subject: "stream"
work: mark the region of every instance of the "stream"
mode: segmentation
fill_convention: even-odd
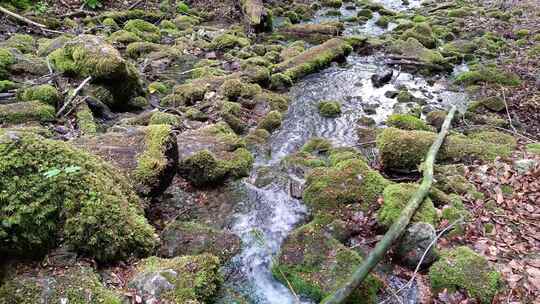
[[[249,299],[249,303],[264,304],[287,304],[298,303],[293,294],[283,285],[274,279],[270,270],[273,258],[279,251],[281,244],[288,234],[308,217],[308,211],[301,201],[290,197],[288,179],[292,177],[277,178],[263,185],[256,183],[257,173],[261,168],[277,166],[284,157],[294,152],[312,137],[321,137],[329,139],[337,146],[354,146],[359,143],[356,131],[357,120],[366,114],[366,107],[373,109],[368,116],[372,118],[377,125],[382,125],[386,118],[395,111],[396,100],[385,97],[385,92],[397,90],[401,87],[405,87],[416,97],[424,98],[431,107],[444,108],[450,104],[467,104],[466,94],[446,91],[445,79],[429,83],[422,77],[394,70],[394,80],[380,88],[373,87],[370,77],[383,69],[388,70],[382,59],[376,56],[361,56],[352,54],[344,64],[334,65],[318,73],[306,77],[292,87],[289,92],[291,102],[281,128],[272,135],[269,145],[271,151],[270,157],[258,156],[251,177],[242,182],[241,186],[246,195],[241,203],[243,211],[236,215],[232,229],[242,240],[242,252],[234,258],[230,266],[236,273],[227,280],[229,287]],[[321,117],[318,112],[317,105],[321,100],[336,100],[342,103],[342,116],[332,119]],[[363,33],[373,35],[381,35],[386,30],[374,25],[377,15],[370,21],[362,25],[347,26],[346,34]],[[399,10],[418,6],[421,1],[412,1],[409,7],[403,6],[401,0],[378,1],[390,9]],[[403,303],[417,303],[417,290],[414,286],[400,295]],[[327,17],[322,9],[311,22],[323,22],[337,17]],[[404,283],[395,277],[390,280],[393,288],[398,288]],[[355,15],[357,11],[341,7],[343,16]],[[312,303],[306,299],[302,299],[301,303]],[[219,303],[232,303],[223,300]]]

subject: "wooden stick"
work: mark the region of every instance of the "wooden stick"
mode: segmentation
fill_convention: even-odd
[[[13,17],[19,20],[32,25],[45,29],[47,28],[45,25],[38,23],[27,18],[12,12],[4,8],[5,7],[0,6],[0,12]]]
[[[56,116],[56,117],[60,117],[63,112],[66,108],[75,98],[82,89],[92,78],[91,76],[90,76],[83,80],[83,81],[75,90],[71,95],[68,100],[64,104],[57,113]]]
[[[449,112],[445,120],[438,136],[428,151],[425,163],[424,176],[422,182],[401,213],[399,218],[397,219],[360,266],[355,271],[342,287],[326,298],[320,303],[329,304],[339,304],[344,303],[354,290],[360,286],[369,273],[384,257],[387,251],[402,234],[409,223],[412,217],[425,198],[429,191],[433,182],[434,166],[436,156],[449,130],[453,118],[456,111],[456,106],[453,106]]]

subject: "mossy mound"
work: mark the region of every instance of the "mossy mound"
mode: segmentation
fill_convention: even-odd
[[[262,129],[266,130],[271,133],[275,130],[281,127],[282,121],[282,115],[280,112],[276,111],[271,111],[260,121],[258,127]]]
[[[139,76],[135,68],[125,61],[114,47],[106,43],[100,37],[89,35],[82,35],[68,42],[63,48],[58,49],[51,53],[48,57],[51,63],[56,70],[66,74],[82,77],[92,77],[92,82],[101,85],[109,90],[114,98],[114,103],[110,105],[113,110],[128,110],[132,108],[130,100],[142,94],[143,91]]]
[[[206,85],[197,83],[190,83],[186,84],[178,85],[173,88],[173,93],[161,99],[160,104],[161,106],[168,107],[187,106],[191,106],[204,99],[204,94],[208,91],[208,87]]]
[[[158,194],[168,186],[173,178],[178,159],[177,150],[177,142],[171,131],[171,126],[167,124],[152,124],[147,127],[133,128],[123,132],[110,132],[96,136],[79,138],[75,142],[76,145],[90,152],[98,155],[111,163],[128,175],[138,193],[145,196],[152,196]],[[150,124],[155,113],[149,119]]]
[[[247,83],[238,78],[231,78],[233,79],[228,79],[224,81],[220,88],[220,91],[222,95],[232,101],[236,101],[240,98],[251,98],[258,94],[262,92],[260,85]]]
[[[98,274],[90,267],[79,265],[75,265],[61,271],[53,272],[46,270],[34,275],[28,274],[19,274],[8,278],[0,288],[0,303],[22,304],[39,303],[61,303],[64,301],[75,304],[118,304],[122,303],[121,296],[106,288],[101,282]]]
[[[95,122],[92,112],[86,103],[77,106],[76,113],[76,119],[78,128],[82,135],[95,135],[97,132],[97,125]]]
[[[239,252],[240,248],[240,241],[239,237],[229,232],[223,230],[219,230],[196,222],[188,222],[174,221],[166,226],[160,236],[161,242],[161,246],[159,250],[159,254],[164,257],[171,257],[187,255],[196,255],[204,253],[209,253],[219,257],[221,262],[224,263]]]
[[[383,165],[386,170],[395,171],[408,171],[417,169],[417,167],[423,160],[429,148],[437,136],[435,132],[419,131],[407,131],[394,128],[387,128],[380,133],[377,138],[377,146],[380,152],[380,158]],[[477,137],[468,137],[461,135],[450,135],[446,139],[437,156],[438,161],[448,162],[478,160],[492,160],[499,156],[503,157],[509,156],[515,147],[515,145],[507,144],[496,144],[491,142],[487,142]]]
[[[46,122],[51,122],[55,120],[55,108],[51,106],[38,101],[31,101],[27,102],[22,102],[0,105],[0,124],[18,124],[22,123],[35,121],[43,123]]]
[[[446,62],[444,58],[439,51],[433,50],[427,48],[414,37],[410,37],[404,41],[399,39],[392,42],[390,46],[391,51],[405,56],[414,58],[419,61],[433,65],[431,66],[427,66],[428,70],[439,70],[444,67]]]
[[[340,35],[343,32],[344,28],[343,24],[339,23],[325,23],[323,24],[294,24],[288,25],[279,29],[279,33],[290,39],[301,39],[309,42],[316,43],[321,43],[327,41],[327,40]],[[294,53],[299,54],[298,50],[303,51],[303,48],[295,47],[288,50],[285,57],[291,57],[290,55]]]
[[[37,100],[55,107],[60,100],[61,99],[60,94],[57,89],[53,86],[48,84],[43,84],[45,85],[40,85],[27,88],[19,91],[17,95],[17,98],[22,101],[32,101]]]
[[[162,112],[155,112],[151,117],[149,121],[149,125],[169,125],[174,127],[175,126],[180,126],[182,122],[182,118],[180,116],[173,114]]]
[[[26,34],[15,34],[5,41],[1,43],[0,42],[0,47],[11,48],[17,49],[18,50],[23,53],[31,53],[35,51],[36,47],[36,43],[35,39],[31,36]]]
[[[433,131],[434,129],[421,119],[409,114],[393,114],[387,119],[386,123],[389,127],[393,127],[405,130],[416,130]]]
[[[338,116],[342,113],[341,109],[341,105],[339,102],[335,101],[323,101],[318,104],[318,109],[321,116],[329,118],[333,118]]]
[[[428,48],[435,48],[436,44],[436,40],[430,25],[425,22],[420,23],[415,23],[413,27],[407,30],[402,34],[400,38],[405,41],[409,39],[409,38],[413,38],[420,42],[424,46]]]
[[[220,263],[218,257],[208,254],[178,257],[171,259],[163,259],[156,257],[151,257],[141,261],[138,267],[136,275],[129,284],[130,287],[135,289],[145,296],[145,299],[152,299],[169,303],[211,303],[221,285],[223,280],[219,271]]]
[[[7,254],[15,254],[21,256],[42,254],[62,240],[64,244],[82,254],[89,255],[100,261],[110,261],[128,257],[132,255],[146,255],[152,248],[155,241],[154,231],[144,218],[140,200],[130,188],[127,181],[111,166],[81,150],[76,149],[65,143],[41,138],[30,133],[9,133],[2,136],[3,145],[0,145],[0,172],[3,177],[0,183],[0,213],[5,222],[0,228],[0,251]]]
[[[471,70],[460,74],[454,79],[457,84],[462,84],[467,86],[481,83],[496,84],[510,86],[517,86],[521,84],[521,80],[518,75],[510,72],[503,71],[496,67],[484,65],[476,65],[472,67],[471,66]]]
[[[319,302],[342,286],[356,268],[362,262],[362,258],[354,251],[344,246],[327,231],[330,222],[314,220],[310,223],[296,229],[287,237],[282,246],[279,254],[272,267],[272,272],[275,278],[281,281],[286,286],[290,286],[298,294],[309,297],[315,302]],[[370,276],[363,283],[361,287],[354,291],[350,299],[351,303],[375,303],[375,296],[381,284],[374,277]]]
[[[214,50],[226,51],[237,47],[241,48],[246,47],[250,45],[249,39],[229,33],[225,33],[218,36],[213,39],[209,47]]]
[[[414,194],[418,190],[418,185],[414,184],[393,184],[388,186],[384,189],[383,196],[384,202],[377,214],[377,218],[379,223],[388,228],[398,219],[403,209]],[[435,227],[438,219],[437,212],[430,198],[426,198],[422,203],[412,219],[413,222],[420,222],[429,223]]]
[[[143,20],[137,19],[132,19],[127,22],[124,26],[124,30],[130,32],[134,34],[141,39],[145,41],[157,43],[161,41],[161,34],[159,28],[151,23]]]
[[[429,272],[429,277],[432,287],[436,290],[448,289],[449,291],[453,291],[459,288],[465,289],[471,297],[478,299],[482,303],[491,303],[494,296],[501,290],[502,284],[502,278],[501,274],[493,269],[485,258],[479,255],[465,246],[446,251],[441,254],[441,259],[431,266]]]

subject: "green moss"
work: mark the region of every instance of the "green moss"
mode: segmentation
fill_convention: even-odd
[[[155,112],[151,117],[149,123],[149,125],[163,125],[178,126],[181,124],[182,120],[180,116],[173,114],[162,112]]]
[[[360,9],[362,10],[358,11],[357,16],[360,17],[365,17],[369,19],[371,19],[373,16],[373,14],[371,10],[369,9]]]
[[[417,23],[411,28],[406,30],[400,37],[404,41],[408,40],[409,38],[413,38],[420,42],[424,46],[428,48],[434,48],[436,45],[436,41],[431,27],[428,23],[424,22],[422,23]]]
[[[18,134],[14,137],[4,136],[1,141],[10,144],[0,145],[0,172],[3,177],[0,183],[0,214],[5,222],[0,228],[0,250],[19,255],[39,255],[56,246],[61,237],[65,245],[83,255],[89,255],[99,261],[111,261],[134,255],[145,255],[152,249],[155,239],[154,231],[144,217],[140,201],[132,190],[125,178],[118,174],[116,170],[98,158],[62,142],[45,139],[32,134]]]
[[[8,49],[0,48],[0,79],[5,79],[5,77],[7,77],[8,73],[8,69],[14,62],[15,64],[15,58],[11,52]]]
[[[90,267],[76,265],[55,273],[39,274],[35,276],[25,275],[19,275],[9,278],[5,284],[0,287],[0,303],[27,304],[44,302],[47,303],[61,303],[63,299],[67,299],[68,303],[79,304],[121,304],[121,296],[109,290],[101,283],[99,275]]]
[[[514,35],[515,35],[519,38],[521,38],[519,39],[525,38],[530,35],[530,30],[526,29],[520,29],[516,31],[515,30]]]
[[[167,94],[169,91],[170,93],[170,88],[165,84],[161,82],[153,82],[148,85],[148,92],[151,94],[157,93],[162,94]]]
[[[403,209],[414,194],[418,190],[418,185],[414,184],[393,184],[385,187],[383,194],[384,202],[377,214],[377,219],[380,224],[388,228],[398,219]],[[438,218],[437,216],[437,212],[430,198],[425,198],[413,217],[413,222],[424,222],[436,226]]]
[[[48,84],[43,84],[45,85],[40,85],[27,88],[22,90],[18,92],[17,97],[20,101],[30,101],[37,100],[50,105],[55,106],[57,105],[61,98],[59,93],[57,89],[53,86]]]
[[[421,163],[426,154],[436,137],[436,133],[424,131],[406,131],[393,128],[387,128],[381,132],[377,138],[377,146],[380,152],[381,162],[386,169],[396,171],[405,170],[403,171],[414,170]],[[515,146],[496,144],[475,138],[470,138],[460,135],[452,135],[448,136],[437,156],[438,161],[465,161],[473,159],[486,161],[495,159],[498,156],[505,157],[510,155]]]
[[[0,93],[2,93],[15,88],[18,86],[13,82],[9,80],[0,80]]]
[[[491,303],[494,296],[501,290],[502,282],[501,274],[493,269],[485,258],[477,254],[467,247],[457,247],[457,248],[441,253],[441,259],[431,266],[429,272],[429,276],[432,287],[436,290],[440,290],[447,289],[451,291],[461,288],[465,289],[471,297],[478,299],[482,303]]]
[[[128,21],[124,26],[124,30],[125,30],[134,34],[141,39],[145,41],[157,43],[161,41],[161,34],[159,28],[151,23],[143,20],[138,19],[134,19]]]
[[[271,133],[272,132],[278,128],[281,127],[282,121],[282,115],[280,112],[276,111],[270,111],[259,123],[258,127],[266,130]]]
[[[136,59],[146,55],[150,53],[155,52],[163,51],[167,48],[159,44],[148,42],[133,42],[128,45],[126,49],[126,55],[134,59]]]
[[[28,122],[32,121],[45,122],[50,122],[55,120],[55,108],[51,106],[38,101],[30,101],[28,102],[23,102],[0,105],[0,124],[16,124]]]
[[[101,23],[104,27],[108,28],[109,31],[112,32],[119,30],[120,28],[117,22],[112,18],[105,18]]]
[[[482,83],[497,84],[509,86],[517,86],[521,84],[521,81],[519,76],[513,73],[503,71],[495,67],[491,66],[478,65],[473,67],[470,71],[464,72],[458,75],[455,80],[456,84],[472,85]]]
[[[227,75],[225,71],[219,68],[207,66],[203,66],[205,67],[201,67],[193,69],[190,74],[190,78],[192,79],[196,79],[209,77],[218,76],[222,76]]]
[[[400,40],[396,40],[392,43],[390,47],[391,51],[411,57],[415,58],[420,61],[427,63],[438,65],[444,65],[446,62],[444,58],[439,51],[431,50],[423,46],[416,38],[410,37],[406,41]],[[432,69],[441,69],[433,67]]]
[[[271,88],[274,89],[284,89],[289,87],[293,85],[293,80],[288,76],[282,73],[275,73],[277,74],[272,74],[271,79]]]
[[[393,114],[387,119],[386,123],[388,126],[397,128],[405,130],[416,130],[433,131],[432,127],[427,125],[423,120],[416,117],[412,115],[406,114]]]
[[[148,185],[158,181],[157,180],[168,165],[168,157],[165,155],[167,144],[171,139],[171,126],[163,124],[155,124],[150,126],[146,129],[145,150],[137,159],[137,167],[134,173],[136,178],[140,183]],[[155,114],[151,117],[151,122],[155,115]]]
[[[271,92],[264,92],[257,94],[254,98],[255,104],[264,104],[269,106],[272,111],[278,111],[283,113],[287,111],[289,104],[289,98],[285,95],[279,94]]]
[[[533,143],[531,144],[527,144],[526,147],[527,152],[530,153],[540,155],[540,143]]]
[[[2,48],[3,47],[16,49],[23,53],[31,53],[35,51],[35,46],[36,42],[32,36],[25,34],[15,34],[5,41],[6,42],[1,43]]]
[[[246,141],[248,145],[252,145],[263,144],[267,142],[270,136],[270,134],[267,130],[261,129],[256,129],[252,131],[246,136]]]
[[[113,43],[121,44],[125,44],[126,45],[130,43],[142,41],[141,37],[140,39],[136,34],[124,30],[120,30],[111,34],[111,36],[107,39]]]
[[[286,286],[290,286],[296,293],[308,297],[314,301],[319,302],[342,286],[358,265],[362,262],[362,258],[356,253],[343,245],[331,235],[337,231],[329,231],[334,226],[331,217],[323,218],[317,218],[310,223],[295,229],[286,239],[277,258],[272,266],[272,272],[275,278],[279,280]],[[370,276],[363,283],[361,287],[355,290],[349,300],[352,303],[374,303],[376,294],[381,285],[374,277]]]
[[[166,107],[189,106],[193,105],[199,101],[203,100],[205,94],[209,89],[204,85],[189,83],[176,86],[173,89],[173,93],[161,99],[160,105]]]
[[[248,83],[237,78],[229,79],[224,81],[220,88],[220,91],[222,95],[232,101],[236,101],[240,98],[251,98],[257,94],[261,93],[262,90],[260,86],[256,84],[252,84]]]
[[[389,24],[393,19],[391,17],[387,16],[381,16],[380,19],[379,17],[375,23],[377,25],[384,28],[387,28]]]
[[[220,50],[222,51],[232,49],[237,47],[242,48],[250,45],[250,41],[246,38],[234,35],[229,33],[225,33],[214,38],[211,43],[210,48],[214,50]]]
[[[447,12],[448,17],[461,18],[468,16],[471,12],[471,10],[470,8],[462,7],[460,8],[448,10],[448,14]]]
[[[328,7],[339,8],[343,5],[343,1],[341,0],[322,0],[321,3],[324,6]]]
[[[93,135],[97,133],[97,126],[94,120],[93,114],[85,102],[77,107],[76,117],[77,125],[80,131],[84,135]]]
[[[339,102],[335,101],[323,101],[318,104],[318,109],[321,116],[331,118],[339,116],[341,113],[341,105]]]
[[[220,262],[218,257],[208,254],[178,257],[171,259],[163,259],[156,257],[152,257],[142,260],[138,268],[141,275],[152,273],[161,273],[174,288],[160,295],[160,299],[172,303],[208,303],[212,301],[223,281],[223,279],[219,272]],[[176,275],[171,275],[167,270],[172,270]]]
[[[242,112],[241,105],[235,102],[225,102],[222,104],[222,108],[220,112],[222,119],[236,132],[240,134],[244,132],[246,128],[246,123],[242,120],[241,116]]]
[[[182,15],[178,15],[174,20],[174,22],[176,26],[179,30],[185,30],[191,28],[196,25],[200,23],[200,21],[198,18],[191,16]]]
[[[188,107],[184,112],[186,118],[190,120],[199,121],[205,121],[209,118],[207,114],[197,109],[192,107]]]

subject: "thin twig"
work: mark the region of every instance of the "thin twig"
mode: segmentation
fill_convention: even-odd
[[[46,29],[46,26],[37,22],[31,20],[18,14],[12,12],[8,10],[1,6],[0,7],[0,12],[2,12],[5,14],[15,18],[28,24],[36,26],[40,28]]]
[[[517,133],[517,131],[512,122],[512,120],[510,114],[508,105],[505,94],[504,89],[501,85],[501,90],[506,111],[508,119],[509,124],[513,131]]]
[[[128,9],[128,10],[132,10],[133,9],[139,5],[144,1],[142,0],[138,0],[140,1],[137,1],[131,5],[130,6]]]
[[[68,100],[64,104],[57,113],[56,116],[56,117],[60,117],[63,112],[66,108],[75,98],[82,89],[92,78],[91,76],[90,76],[83,80],[83,81],[75,90],[71,95]]]
[[[445,233],[453,227],[464,220],[461,216],[460,218],[455,221],[442,230],[437,236],[433,239],[425,250],[420,260],[417,265],[413,274],[409,281],[399,289],[396,291],[395,295],[399,294],[402,291],[406,288],[409,288],[410,286],[414,281],[426,256],[429,251],[436,243],[439,238]],[[380,304],[386,303],[389,299],[387,299],[379,303]]]

